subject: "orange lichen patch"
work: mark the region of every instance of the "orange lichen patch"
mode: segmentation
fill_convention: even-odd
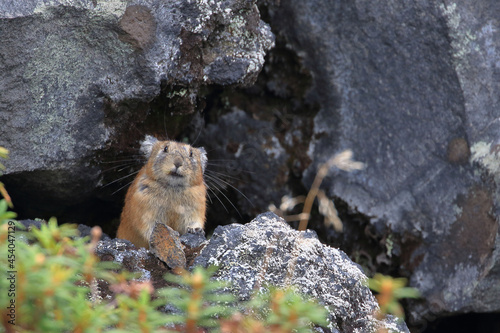
[[[162,223],[157,222],[153,230],[150,240],[149,247],[150,245],[150,250],[154,255],[167,264],[171,268],[182,267],[186,267],[186,258],[177,233],[171,228]]]

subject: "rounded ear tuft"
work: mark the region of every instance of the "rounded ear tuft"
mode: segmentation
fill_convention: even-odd
[[[157,141],[158,143],[158,139],[150,135],[146,135],[144,140],[141,142],[140,151],[141,153],[145,155],[146,158],[149,158],[151,154],[153,146]]]
[[[200,158],[202,170],[203,174],[204,173],[206,168],[207,162],[207,155],[206,150],[202,147],[198,148],[198,149],[200,152]]]

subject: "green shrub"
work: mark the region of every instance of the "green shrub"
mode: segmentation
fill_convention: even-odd
[[[239,327],[234,332],[311,332],[313,323],[325,325],[326,310],[312,301],[306,300],[292,290],[273,289],[270,293],[259,294],[253,300],[237,309],[234,305],[234,296],[219,291],[227,284],[210,278],[215,269],[195,268],[192,273],[184,272],[177,276],[169,275],[166,279],[179,285],[155,291],[150,282],[131,281],[132,275],[126,272],[117,272],[117,264],[99,261],[93,252],[101,233],[99,228],[92,229],[92,239],[76,237],[77,231],[74,225],[58,226],[55,219],[28,232],[16,221],[9,220],[14,216],[7,211],[5,200],[0,200],[0,269],[8,275],[0,278],[0,313],[2,317],[0,332],[37,332],[166,332],[170,331],[195,332],[232,332],[228,327]],[[97,286],[97,280],[106,281],[115,295],[114,299],[101,299]],[[159,311],[167,305],[177,310],[170,314]],[[245,320],[238,320],[238,313],[245,313]]]
[[[378,315],[381,318],[388,314],[394,315],[404,320],[404,310],[399,301],[404,298],[417,298],[421,296],[417,289],[410,287],[406,287],[408,282],[406,278],[396,278],[378,273],[368,280],[368,287],[377,293],[376,297],[380,307],[380,311]]]
[[[311,323],[325,327],[328,323],[326,319],[328,315],[326,308],[319,305],[316,301],[305,298],[301,295],[292,287],[284,289],[271,287],[269,292],[261,293],[257,294],[254,299],[250,301],[249,308],[246,312],[248,314],[254,314],[254,318],[261,319],[272,332],[311,332]]]
[[[13,221],[2,221],[0,237],[1,250],[0,265],[2,272],[9,272],[10,280],[0,278],[0,288],[2,292],[0,299],[0,308],[2,312],[2,318],[9,318],[12,322],[4,324],[4,328],[8,333],[14,322],[17,330],[29,332],[62,332],[66,331],[83,332],[99,332],[109,320],[109,313],[104,304],[92,303],[89,299],[90,290],[89,284],[94,282],[96,278],[106,277],[107,272],[93,254],[93,243],[86,244],[82,238],[71,239],[77,234],[76,227],[69,225],[57,226],[57,222],[53,219],[39,229],[34,228],[32,232],[21,232],[22,226]],[[7,295],[4,290],[10,291]]]

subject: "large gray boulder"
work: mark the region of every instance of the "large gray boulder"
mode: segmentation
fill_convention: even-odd
[[[205,267],[212,265],[219,266],[214,278],[231,282],[231,292],[242,300],[248,300],[254,292],[264,290],[270,286],[286,287],[294,286],[302,293],[316,299],[329,309],[329,328],[334,332],[375,332],[380,326],[387,328],[391,332],[409,332],[404,322],[391,317],[381,321],[374,318],[379,305],[366,285],[367,279],[358,265],[352,262],[344,252],[322,244],[313,231],[300,232],[293,229],[282,219],[272,213],[258,215],[252,222],[245,225],[233,224],[217,228],[206,246],[193,263]]]
[[[500,311],[500,253],[498,189],[500,159],[498,147],[500,127],[498,91],[500,87],[498,73],[500,35],[497,14],[500,5],[490,1],[435,1],[402,2],[291,0],[270,8],[271,24],[274,32],[284,38],[289,48],[301,56],[303,66],[312,73],[313,78],[309,98],[319,103],[320,109],[314,119],[314,133],[309,144],[309,156],[313,162],[305,172],[304,185],[309,187],[319,165],[338,151],[348,148],[354,151],[356,159],[366,163],[366,170],[354,173],[336,172],[323,183],[330,196],[341,198],[353,209],[365,214],[376,227],[379,233],[396,239],[392,261],[399,256],[402,271],[411,275],[411,284],[422,292],[424,301],[411,307],[411,314],[414,319],[431,319],[440,315],[454,313]]]
[[[100,171],[96,166],[96,152],[109,147],[112,142],[120,142],[122,146],[112,147],[115,153],[145,134],[137,132],[137,124],[143,121],[150,107],[148,103],[160,96],[170,102],[164,102],[166,114],[194,112],[199,87],[214,84],[220,85],[243,86],[252,84],[263,66],[265,53],[275,42],[269,27],[261,21],[255,1],[237,0],[219,1],[156,0],[82,1],[60,0],[0,1],[0,121],[1,125],[0,144],[10,150],[10,158],[5,164],[7,168],[5,182],[9,184],[15,199],[20,197],[17,207],[22,209],[27,201],[38,202],[36,198],[65,205],[78,203],[88,197],[100,180]]]

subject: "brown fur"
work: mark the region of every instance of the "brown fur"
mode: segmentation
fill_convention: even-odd
[[[206,201],[206,188],[203,178],[203,173],[206,162],[206,155],[204,150],[194,148],[189,145],[172,141],[160,141],[148,136],[140,149],[147,154],[150,154],[147,162],[138,174],[127,192],[118,230],[116,237],[129,240],[137,246],[149,248],[149,240],[153,229],[156,222],[162,222],[182,234],[199,229],[203,229],[205,221]],[[163,150],[168,147],[166,152]]]

